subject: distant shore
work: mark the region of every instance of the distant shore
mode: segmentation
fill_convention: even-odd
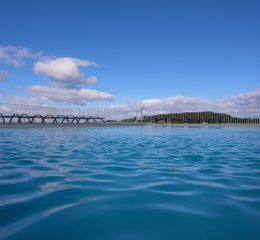
[[[135,126],[143,126],[164,127],[215,127],[260,127],[260,124],[186,124],[188,123],[180,124],[164,124],[146,123],[140,124],[142,123],[86,123],[88,124],[82,123],[0,123],[0,128],[27,128],[58,127],[104,127]]]

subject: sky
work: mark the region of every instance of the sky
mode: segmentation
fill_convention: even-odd
[[[260,0],[213,0],[209,1],[195,0],[104,0],[89,1],[85,0],[41,1],[17,0],[7,1],[1,0],[0,7],[0,102],[33,105],[44,105],[58,107],[93,107],[118,106],[191,105],[260,106]]]

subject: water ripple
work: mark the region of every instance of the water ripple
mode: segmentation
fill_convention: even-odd
[[[59,128],[0,129],[0,216],[5,216],[0,218],[0,239],[142,239],[252,239],[259,240],[260,194],[260,128],[195,128],[159,127]]]

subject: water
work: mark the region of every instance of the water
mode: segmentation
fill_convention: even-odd
[[[192,239],[199,240],[260,239],[260,140],[260,128],[216,128],[136,127],[78,128],[40,128],[0,129],[0,239],[136,239]]]

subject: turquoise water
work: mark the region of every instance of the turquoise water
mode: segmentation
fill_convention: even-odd
[[[78,128],[40,128],[0,129],[0,239],[136,239],[191,239],[200,240],[219,239],[223,240],[236,239],[260,240],[260,128],[215,128],[161,127],[134,127]]]

